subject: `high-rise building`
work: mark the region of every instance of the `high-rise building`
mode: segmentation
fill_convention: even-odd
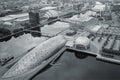
[[[29,21],[32,26],[35,26],[39,24],[39,13],[35,12],[31,12],[33,11],[29,12]]]

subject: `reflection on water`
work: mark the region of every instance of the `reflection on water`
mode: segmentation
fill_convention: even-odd
[[[0,58],[2,58],[13,55],[16,56],[20,55],[26,52],[28,52],[26,51],[34,47],[47,39],[46,37],[34,37],[30,35],[32,34],[24,34],[16,38],[14,37],[12,37],[9,41],[5,42],[6,41],[0,42]]]
[[[41,34],[39,33],[33,32],[36,31],[40,32],[41,31],[42,33],[46,33],[47,35],[52,34],[50,35],[55,35],[64,30],[68,28],[69,28],[69,24],[68,23],[60,22],[59,21],[54,23],[53,24],[42,27],[40,31],[40,28],[39,27],[37,28],[31,29],[35,31],[31,32],[33,31],[29,32],[31,31],[26,31],[16,34],[11,37],[6,37],[8,38],[1,39],[0,46],[0,59],[2,59],[10,57],[14,57],[14,58],[18,57],[22,55],[24,55],[30,50],[39,44],[47,39],[46,37],[41,37]],[[14,30],[14,33],[21,31],[19,29],[17,30],[18,29]]]
[[[42,35],[39,33],[27,31],[23,31],[23,29],[21,28],[17,28],[19,29],[14,29],[14,30],[10,32],[9,30],[5,29],[6,30],[2,29],[5,30],[0,33],[1,34],[0,38],[3,37],[5,38],[0,39],[0,42],[5,41],[9,41],[12,37],[12,36],[6,37],[4,37],[12,34],[13,34],[15,35],[12,35],[16,38],[23,35],[25,34],[23,33],[28,34],[29,33],[30,34],[34,37],[40,37]],[[39,27],[35,27],[37,28],[30,29],[32,30],[40,32],[41,31]],[[0,30],[2,30],[1,28]]]
[[[65,80],[69,79],[70,80],[111,80],[115,79],[116,80],[120,80],[120,75],[119,77],[120,72],[119,65],[112,64],[99,61],[92,57],[88,57],[85,59],[80,59],[76,58],[74,54],[69,52],[65,52],[60,59],[56,64],[59,63],[57,64],[61,63],[61,64],[57,66],[55,65],[50,68],[46,71],[36,76],[33,80]],[[48,38],[42,37],[33,37],[28,31],[20,36],[15,38],[16,37],[11,37],[11,39],[9,41],[5,42],[6,41],[0,42],[0,57],[5,57],[11,55],[17,56],[23,54],[28,50],[37,45],[46,40]],[[68,25],[67,27],[70,25],[66,24],[65,24],[61,23],[64,25],[60,25],[59,23],[59,26],[54,24],[56,26],[51,26],[47,27],[47,29],[44,27],[42,30],[42,31],[48,33],[55,34],[61,29],[62,31],[61,27]],[[54,28],[55,32],[51,30]],[[91,20],[90,24],[92,22]],[[59,27],[60,29],[58,29]]]
[[[34,47],[38,44],[46,40],[48,38],[44,37],[41,37],[41,34],[39,33],[32,32],[26,31],[15,35],[11,37],[3,38],[5,39],[1,40],[0,45],[0,58],[2,58],[7,57],[13,55],[11,56],[15,56],[15,57],[25,53],[26,52],[30,49]],[[47,27],[45,26],[41,28],[41,32],[49,34],[55,35],[60,32],[67,28],[69,28],[69,24],[68,23],[58,22],[60,21],[56,22],[50,25],[47,25]],[[32,29],[37,31],[40,32],[40,28],[34,28],[36,29]]]
[[[0,39],[0,42],[7,41],[11,39],[13,37],[9,36],[11,37],[8,37]]]
[[[20,32],[22,33],[15,34],[14,37],[16,38],[23,35],[25,34],[23,33],[27,34],[28,33],[32,35],[34,37],[40,37],[42,35],[40,33],[30,32],[32,33],[28,32]],[[8,36],[10,37],[7,37],[0,39],[0,42],[6,41],[6,42],[10,40],[11,40],[12,36]]]

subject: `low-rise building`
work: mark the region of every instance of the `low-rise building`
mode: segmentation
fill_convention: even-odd
[[[75,41],[75,45],[74,45],[76,49],[84,49],[82,50],[87,49],[88,49],[90,45],[90,41],[87,37],[81,36],[82,37],[78,37]]]

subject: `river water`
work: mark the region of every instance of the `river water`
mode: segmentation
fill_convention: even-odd
[[[33,80],[68,80],[66,79],[73,80],[120,80],[120,65],[113,64],[100,61],[97,61],[94,57],[90,57],[90,56],[85,59],[79,59],[74,56],[74,53],[69,52],[65,52],[57,63],[50,68],[33,78]],[[17,56],[23,54],[28,50],[44,41],[48,38],[44,37],[34,37],[30,35],[32,34],[25,34],[16,38],[12,37],[9,41],[5,42],[0,42],[0,57],[5,57],[11,55]],[[68,28],[69,25],[65,23],[64,24],[62,23],[57,22],[53,28],[56,29],[54,32],[53,29],[49,30],[49,28],[50,27],[51,27],[55,24],[47,25],[49,27],[45,28],[45,26],[42,30],[43,33],[51,33],[52,35],[58,33],[59,30],[63,30],[67,28]],[[63,29],[60,29],[57,31],[57,25],[59,25],[58,27],[63,26],[67,26]]]
[[[85,59],[79,59],[75,57],[74,53],[69,52],[65,52],[57,63],[50,68],[38,75],[34,78],[32,79],[35,80],[120,80],[120,75],[119,77],[120,71],[120,65],[118,65],[114,64],[101,61],[96,60],[96,58],[90,56]],[[93,19],[89,21],[85,25],[89,27],[90,26],[97,23],[97,20],[95,19]]]

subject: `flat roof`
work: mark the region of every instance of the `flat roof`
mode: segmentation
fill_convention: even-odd
[[[13,21],[17,21],[20,22],[29,20],[29,17],[25,17],[23,18],[19,18]]]
[[[0,17],[0,21],[4,21],[13,20],[13,19],[22,17],[29,16],[29,14],[27,13],[24,13],[20,14],[8,15],[4,17]]]

